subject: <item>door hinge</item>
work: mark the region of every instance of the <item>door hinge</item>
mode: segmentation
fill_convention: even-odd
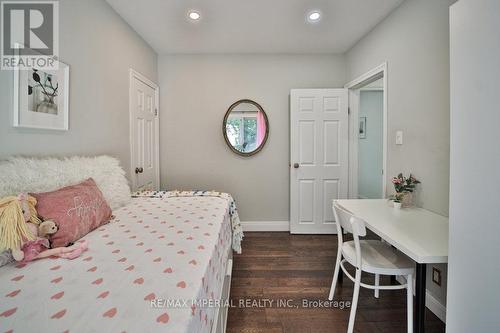
[[[155,108],[155,116],[158,116],[158,110],[159,109]]]
[[[348,115],[352,114],[351,113],[351,110],[349,106],[348,108]]]

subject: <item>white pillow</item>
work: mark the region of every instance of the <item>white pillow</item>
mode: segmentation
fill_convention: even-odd
[[[52,191],[69,185],[73,185],[91,177],[93,178],[110,206],[113,210],[125,205],[131,200],[131,193],[125,173],[117,159],[109,156],[85,157],[74,156],[66,158],[36,158],[12,157],[0,162],[0,197],[18,194],[22,192],[43,192]]]

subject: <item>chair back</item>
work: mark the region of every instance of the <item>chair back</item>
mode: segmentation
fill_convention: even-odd
[[[355,237],[362,237],[366,236],[366,229],[364,221],[358,218],[348,211],[342,207],[334,200],[333,209],[335,216],[338,234],[341,234],[341,227],[346,231],[350,233]]]
[[[363,220],[353,215],[353,214],[342,207],[334,200],[333,209],[334,213],[338,232],[339,251],[342,247],[343,239],[342,231],[341,227],[346,231],[352,234],[354,243],[355,244],[356,258],[355,266],[360,269],[362,261],[360,244],[359,237],[363,237],[366,236],[366,229],[365,224]]]

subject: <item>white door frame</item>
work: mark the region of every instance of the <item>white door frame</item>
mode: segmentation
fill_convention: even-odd
[[[159,118],[160,114],[159,97],[159,86],[151,80],[137,71],[129,67],[129,133],[130,155],[130,159],[129,163],[130,167],[130,178],[132,182],[132,188],[135,189],[136,188],[135,167],[133,160],[134,152],[134,139],[132,136],[133,130],[132,126],[134,125],[133,118],[132,95],[133,94],[132,87],[132,83],[134,79],[138,79],[155,90],[155,103],[157,112],[154,125],[156,134],[155,137],[155,147],[156,145],[155,154],[156,167],[155,184],[157,190],[160,186],[160,180],[159,159],[160,155],[159,144]]]
[[[349,198],[354,199],[358,199],[358,137],[359,115],[359,107],[360,89],[365,85],[380,78],[383,78],[383,149],[382,192],[382,197],[385,198],[387,194],[387,148],[388,138],[387,134],[388,116],[388,84],[387,61],[363,74],[345,85],[344,87],[348,89],[349,109],[349,148]]]

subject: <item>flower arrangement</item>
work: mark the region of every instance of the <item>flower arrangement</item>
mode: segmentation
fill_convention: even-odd
[[[393,178],[392,180],[396,193],[392,198],[393,201],[397,203],[401,203],[407,193],[412,193],[414,190],[417,184],[421,183],[411,173],[408,177],[404,177],[401,172],[398,176]]]
[[[404,193],[396,193],[396,194],[392,196],[392,201],[397,203],[401,203],[404,197]]]

